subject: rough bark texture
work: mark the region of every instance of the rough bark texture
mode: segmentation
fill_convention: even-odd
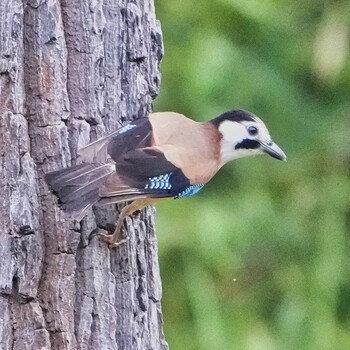
[[[146,115],[151,109],[151,102],[158,92],[160,79],[159,64],[162,54],[162,43],[160,26],[156,19],[153,0],[0,0],[0,183],[0,349],[168,349],[162,331],[161,288],[157,258],[157,244],[153,228],[153,208],[147,209],[128,221],[131,241],[117,249],[110,249],[93,234],[97,230],[110,230],[118,215],[116,207],[96,208],[80,223],[74,221],[57,207],[57,200],[43,180],[44,173],[67,166],[75,162],[77,149],[120,126],[124,121]]]

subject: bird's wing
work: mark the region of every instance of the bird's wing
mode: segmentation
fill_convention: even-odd
[[[150,146],[152,142],[152,127],[148,118],[141,118],[125,125],[109,135],[91,143],[78,151],[79,159],[83,162],[105,162],[111,159],[115,161],[125,153],[131,150]]]
[[[112,160],[115,164],[116,171],[109,175],[106,181],[99,189],[100,202],[109,201],[118,202],[132,200],[139,198],[161,198],[190,196],[203,186],[200,181],[193,182],[188,175],[190,166],[195,168],[196,162],[200,161],[195,148],[182,145],[183,139],[190,140],[193,136],[192,130],[194,122],[185,117],[172,113],[157,113],[155,119],[154,114],[147,118],[142,118],[126,125],[104,138],[98,140],[82,149],[78,153],[83,162],[108,162]],[[162,136],[156,143],[154,132],[155,122],[159,127],[155,127]],[[207,156],[203,162],[205,168],[211,163]],[[174,149],[178,151],[177,158],[173,154]],[[174,134],[180,136],[174,139]],[[180,128],[184,122],[184,129]],[[161,124],[163,129],[158,130]],[[186,165],[184,170],[182,164]]]
[[[121,201],[132,200],[138,198],[154,198],[183,197],[185,192],[189,195],[189,189],[193,188],[188,178],[183,174],[182,170],[171,163],[165,158],[164,154],[152,147],[146,147],[146,148],[130,151],[118,158],[116,165],[117,171],[109,176],[107,180],[98,192],[101,198],[114,197],[117,202]]]

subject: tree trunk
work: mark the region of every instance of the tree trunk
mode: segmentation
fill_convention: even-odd
[[[111,249],[94,234],[97,230],[110,230],[118,215],[116,206],[91,210],[82,222],[76,222],[58,208],[56,197],[51,194],[43,179],[45,173],[74,164],[78,148],[116,129],[122,122],[147,115],[150,111],[152,99],[157,95],[160,81],[159,64],[162,54],[162,42],[160,26],[156,19],[153,0],[0,0],[0,192],[0,349],[102,349],[168,349],[162,332],[161,291],[157,252],[157,243],[154,233],[152,208],[143,211],[127,222],[131,241],[115,249]]]

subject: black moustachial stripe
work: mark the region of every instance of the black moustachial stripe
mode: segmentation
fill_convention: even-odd
[[[260,144],[258,141],[249,139],[244,139],[242,142],[238,143],[235,147],[235,149],[254,149],[259,148]]]

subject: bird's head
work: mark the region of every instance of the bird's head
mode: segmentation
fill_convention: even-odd
[[[286,161],[287,157],[280,147],[274,143],[265,124],[257,117],[250,113],[242,110],[234,110],[225,113],[214,119],[211,122],[218,130],[221,135],[221,163],[222,165],[231,160],[243,157],[257,155],[265,153],[277,159]]]

